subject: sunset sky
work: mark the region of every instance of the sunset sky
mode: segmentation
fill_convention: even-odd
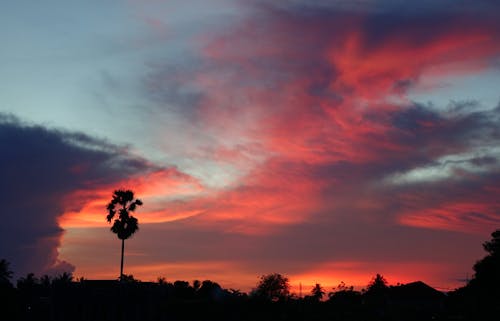
[[[473,274],[472,265],[485,254],[481,245],[500,224],[500,1],[491,0],[357,0],[279,0],[130,0],[116,1],[20,0],[3,3],[0,13],[0,186],[0,257],[9,261],[18,278],[29,272],[55,274],[66,270],[89,279],[117,279],[119,272],[121,242],[109,230],[105,207],[115,188],[132,189],[145,204],[135,212],[141,229],[125,243],[125,273],[147,282],[165,276],[167,281],[209,279],[227,287],[248,291],[257,284],[259,275],[276,272],[288,276],[293,286],[320,283],[328,290],[341,282],[363,288],[377,272],[393,284],[420,280],[445,291],[460,286]]]

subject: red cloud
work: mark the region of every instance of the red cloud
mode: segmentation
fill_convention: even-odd
[[[205,94],[198,116],[210,127],[220,128],[223,133],[263,144],[269,153],[277,153],[285,157],[310,162],[329,162],[343,160],[362,162],[386,157],[387,153],[409,153],[411,148],[391,139],[393,125],[387,122],[388,113],[401,110],[401,106],[393,101],[396,96],[403,104],[409,104],[405,96],[406,88],[416,82],[423,73],[470,73],[485,69],[500,50],[497,32],[488,22],[479,22],[467,17],[459,17],[447,23],[438,22],[435,34],[424,36],[418,27],[426,23],[415,19],[408,24],[402,21],[377,41],[373,40],[369,15],[353,15],[325,17],[321,15],[308,17],[284,12],[272,11],[263,13],[263,18],[243,23],[229,33],[211,40],[205,48],[204,57],[213,68],[206,69],[194,79]],[[378,114],[374,121],[373,114]]]
[[[65,200],[65,212],[59,219],[59,224],[64,228],[102,226],[106,225],[105,218],[105,209],[110,200],[112,191],[119,188],[128,188],[133,189],[138,198],[149,204],[144,211],[141,207],[141,223],[146,223],[163,222],[175,220],[197,215],[201,211],[193,210],[182,210],[174,211],[164,205],[172,200],[176,200],[197,195],[203,191],[203,186],[194,178],[174,168],[165,168],[156,170],[136,176],[120,182],[116,182],[112,184],[104,184],[97,186],[90,186],[85,189],[78,190],[68,195]]]

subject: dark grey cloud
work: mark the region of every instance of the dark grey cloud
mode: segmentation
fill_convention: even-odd
[[[500,114],[498,108],[486,109],[479,109],[479,103],[469,101],[465,102],[454,102],[453,106],[467,106],[469,107],[447,108],[417,103],[407,106],[402,106],[398,110],[386,112],[368,112],[365,118],[375,124],[386,127],[387,131],[374,135],[374,141],[385,142],[385,144],[374,144],[363,147],[378,155],[377,159],[367,164],[342,165],[362,167],[353,171],[357,173],[362,172],[362,176],[371,173],[378,173],[380,178],[392,172],[402,171],[424,166],[438,165],[437,160],[448,155],[464,154],[458,159],[442,160],[449,164],[456,162],[466,162],[476,166],[495,165],[497,156],[497,151],[491,149],[500,138]],[[386,146],[400,146],[396,149],[387,149]]]
[[[0,256],[10,261],[17,276],[30,272],[40,273],[57,273],[63,270],[71,271],[75,268],[69,263],[59,260],[57,251],[63,231],[56,221],[64,211],[63,200],[69,193],[102,185],[116,183],[132,175],[148,170],[148,165],[145,161],[127,154],[126,149],[88,136],[84,134],[50,129],[40,126],[24,124],[14,117],[1,114],[0,119],[0,204],[2,204],[0,232]]]
[[[265,5],[272,5],[284,8],[291,8],[295,10],[313,9],[318,10],[332,9],[353,12],[375,12],[398,11],[402,13],[417,13],[423,11],[429,12],[436,11],[434,12],[444,11],[448,12],[453,11],[459,11],[478,12],[485,13],[500,6],[497,0],[447,0],[438,1],[428,0],[423,0],[416,2],[409,2],[405,0],[325,0],[312,1],[304,0],[291,0],[276,2],[269,0],[255,0],[254,3]]]

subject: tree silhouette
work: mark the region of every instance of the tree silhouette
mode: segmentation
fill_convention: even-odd
[[[475,263],[473,267],[474,275],[467,285],[450,293],[449,298],[451,310],[455,313],[464,315],[466,320],[500,320],[500,230],[497,230],[491,234],[492,240],[483,243],[483,248],[489,254]]]
[[[114,219],[113,225],[110,229],[113,233],[117,234],[117,237],[122,241],[121,254],[120,276],[120,280],[123,281],[124,244],[125,239],[127,239],[135,233],[139,229],[138,224],[138,220],[133,216],[129,214],[135,211],[135,209],[143,204],[141,200],[137,199],[134,200],[134,193],[130,190],[115,190],[111,200],[107,207],[108,214],[106,218],[109,223]],[[114,218],[116,214],[118,218]]]
[[[262,275],[260,281],[253,293],[254,296],[264,298],[272,301],[276,301],[284,299],[289,296],[289,281],[287,277],[285,277],[278,273],[272,273],[274,274]]]
[[[312,288],[311,292],[311,296],[314,300],[320,302],[323,297],[325,294],[324,290],[319,283],[316,283],[314,287]]]
[[[50,276],[45,274],[39,279],[39,283],[45,288],[50,288],[51,283],[52,281]]]
[[[196,280],[193,281],[192,284],[193,282],[193,287],[195,291],[198,291],[200,289],[201,285],[201,281],[196,279]]]
[[[27,277],[21,277],[17,282],[17,288],[20,289],[32,289],[38,284],[38,280],[35,276],[34,273],[29,273],[25,276]]]
[[[52,284],[57,285],[66,285],[71,284],[71,283],[73,280],[73,276],[72,274],[67,272],[63,272],[63,273],[58,275],[52,280]]]
[[[4,286],[9,287],[11,286],[10,278],[11,280],[13,273],[10,269],[9,266],[10,266],[9,262],[4,259],[0,260],[0,286]]]
[[[484,243],[483,248],[488,254],[488,255],[474,264],[473,268],[475,272],[474,278],[470,282],[473,287],[477,288],[491,296],[500,297],[500,230],[497,230],[491,234],[492,240]]]
[[[485,242],[483,245],[484,250],[488,252],[490,254],[488,255],[496,256],[500,256],[500,230],[495,230],[491,235],[493,240]]]
[[[365,306],[369,312],[367,312],[376,316],[376,318],[383,318],[387,310],[388,299],[389,289],[386,279],[380,274],[376,274],[372,279],[368,285],[367,290],[363,294],[363,298]]]
[[[201,285],[197,292],[200,298],[205,299],[209,299],[213,300],[216,299],[222,295],[222,288],[218,283],[208,280],[204,280]]]
[[[355,291],[353,286],[347,286],[342,280],[337,287],[333,289],[333,292],[328,293],[329,300],[330,302],[346,306],[353,306],[361,302],[361,292]]]
[[[379,293],[385,291],[388,287],[386,279],[381,275],[380,274],[376,274],[376,275],[371,281],[368,286],[367,293]]]

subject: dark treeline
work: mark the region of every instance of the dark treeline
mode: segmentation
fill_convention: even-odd
[[[492,234],[492,240],[484,243],[483,247],[488,254],[474,265],[475,276],[463,287],[447,293],[440,292],[422,282],[389,286],[382,275],[377,274],[364,290],[359,291],[342,283],[328,292],[318,283],[311,289],[306,289],[304,295],[290,294],[289,279],[278,273],[263,275],[254,289],[249,294],[232,289],[225,289],[215,282],[209,280],[188,282],[184,281],[167,282],[163,277],[156,282],[141,282],[128,275],[121,276],[121,280],[73,280],[72,276],[65,273],[53,278],[46,276],[38,278],[31,273],[12,284],[12,272],[7,261],[0,260],[0,320],[184,320],[189,321],[218,320],[385,320],[500,320],[500,229]]]

